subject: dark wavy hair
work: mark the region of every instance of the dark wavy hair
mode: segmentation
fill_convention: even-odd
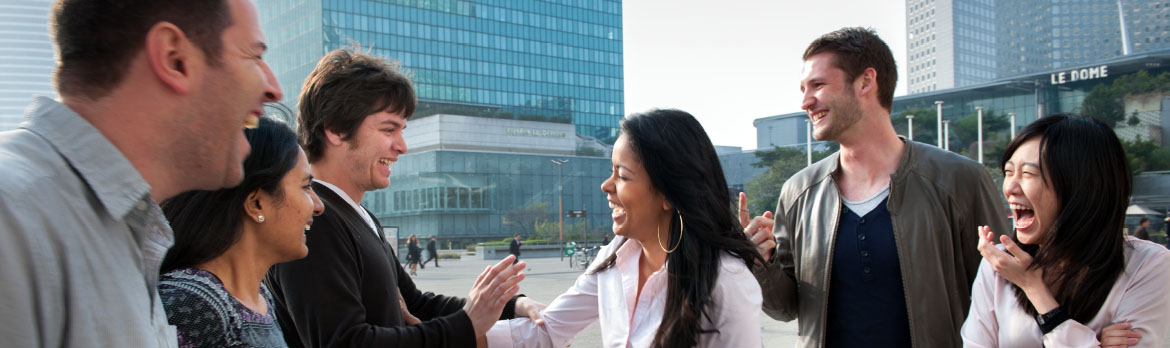
[[[200,190],[185,192],[161,203],[161,207],[174,232],[175,244],[165,255],[160,272],[165,273],[178,269],[191,267],[211,260],[221,255],[240,239],[244,205],[248,195],[257,190],[261,190],[272,195],[278,200],[283,199],[284,193],[280,184],[286,174],[296,166],[299,148],[297,136],[286,123],[266,116],[261,118],[258,128],[243,130],[252,149],[244,162],[244,179],[238,187],[209,191]]]
[[[1072,319],[1086,324],[1096,315],[1124,268],[1125,238],[1123,232],[1125,214],[1132,188],[1132,180],[1126,155],[1114,131],[1107,124],[1092,118],[1058,114],[1041,118],[1025,127],[1008,145],[1000,163],[1006,163],[1022,143],[1035,138],[1040,138],[1040,169],[1045,185],[1055,192],[1059,205],[1059,213],[1038,245],[1020,245],[1024,250],[1035,257],[1029,269],[1043,268],[1045,283],[1054,284],[1053,295]],[[1022,290],[1012,284],[1021,308],[1035,316],[1037,312]]]
[[[745,237],[737,217],[721,165],[710,139],[698,121],[691,115],[683,111],[671,109],[656,109],[645,113],[631,115],[621,122],[621,131],[644,166],[652,185],[675,209],[669,227],[670,245],[678,245],[677,249],[667,255],[668,269],[666,308],[673,312],[664,316],[654,339],[654,347],[691,347],[697,344],[700,335],[715,332],[702,328],[703,317],[710,322],[707,309],[720,267],[720,256],[725,253],[742,259],[749,269],[764,261],[753,244]],[[614,267],[617,253],[611,255],[589,273],[596,273]],[[680,241],[679,213],[685,227]]]

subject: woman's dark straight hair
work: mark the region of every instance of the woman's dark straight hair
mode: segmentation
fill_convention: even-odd
[[[239,240],[242,231],[241,222],[244,217],[244,205],[247,198],[253,191],[262,190],[278,199],[284,198],[280,183],[284,176],[296,166],[299,151],[298,138],[289,126],[283,122],[266,116],[261,118],[257,128],[243,130],[252,150],[243,162],[244,178],[239,186],[212,191],[189,191],[162,202],[161,207],[174,232],[175,244],[165,255],[160,271],[164,273],[201,264],[220,256]]]
[[[1041,118],[1025,127],[1008,145],[1000,163],[1006,163],[1023,142],[1036,138],[1040,139],[1040,166],[1045,185],[1056,193],[1060,212],[1038,245],[1020,245],[1035,257],[1029,269],[1043,268],[1045,283],[1050,284],[1054,296],[1071,318],[1082,323],[1088,323],[1097,314],[1124,268],[1125,237],[1122,231],[1132,186],[1127,157],[1114,131],[1101,121],[1086,117],[1058,114]],[[1035,316],[1036,311],[1022,290],[1012,284],[1021,308]]]
[[[714,332],[703,328],[703,322],[711,323],[707,310],[720,268],[720,256],[726,253],[741,259],[750,268],[763,261],[754,244],[746,238],[743,232],[715,149],[699,122],[691,115],[683,111],[655,109],[645,113],[632,115],[622,121],[621,131],[644,166],[653,187],[665,197],[675,209],[669,226],[670,244],[678,248],[667,255],[667,294],[665,307],[668,312],[663,317],[654,340],[653,347],[693,347],[699,342],[699,335]],[[613,267],[617,254],[612,254],[589,273],[595,273]],[[680,227],[684,234],[679,241]],[[683,224],[679,226],[680,213]]]

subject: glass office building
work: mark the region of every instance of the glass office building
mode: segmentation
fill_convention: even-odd
[[[568,123],[575,125],[577,133],[611,143],[617,136],[619,120],[623,117],[623,91],[621,1],[570,1],[360,0],[257,0],[261,22],[272,48],[267,57],[286,94],[285,103],[294,105],[302,82],[322,55],[330,50],[356,44],[376,54],[396,59],[411,73],[418,93],[420,105],[415,117],[446,114]]]
[[[52,45],[48,31],[48,19],[52,1],[46,0],[0,0],[0,46],[4,47],[0,59],[0,131],[15,129],[23,119],[25,109],[34,96],[38,95],[56,98],[57,94],[52,86],[51,77],[56,65]]]
[[[535,233],[534,221],[557,223],[559,214],[557,182],[564,181],[563,210],[586,210],[590,228],[608,229],[610,210],[599,185],[610,174],[609,146],[616,139],[624,110],[621,0],[553,0],[541,1],[463,0],[257,0],[261,23],[271,49],[266,57],[285,93],[284,104],[295,106],[302,82],[325,52],[357,44],[374,54],[395,59],[412,78],[420,103],[406,131],[409,150],[393,168],[390,187],[367,194],[363,202],[386,226],[399,226],[399,235],[435,236],[454,245]],[[584,222],[583,218],[565,218],[565,233]]]
[[[1022,128],[1036,119],[1037,115],[1047,115],[1055,113],[1080,113],[1084,98],[1095,86],[1109,84],[1118,78],[1145,70],[1152,76],[1170,71],[1170,50],[1162,50],[1104,60],[1081,65],[1006,78],[971,86],[895,97],[892,106],[892,116],[914,109],[937,110],[936,101],[942,101],[942,119],[952,121],[976,114],[976,107],[983,107],[985,113],[993,112],[1003,116],[1015,112],[1017,129]],[[793,130],[804,129],[804,123],[795,121],[808,118],[804,111],[762,118],[753,121],[758,134],[765,134],[764,129],[787,129],[788,133],[799,134]],[[1144,139],[1150,140],[1157,138],[1165,142],[1170,141],[1170,134],[1152,136],[1151,132],[1160,133],[1170,131],[1170,104],[1160,108],[1163,114],[1151,115],[1149,120],[1143,120],[1141,126],[1146,128]],[[803,142],[785,141],[781,146],[803,147]],[[1116,129],[1122,138],[1128,137],[1123,132],[1127,126],[1119,124]],[[922,142],[935,143],[936,139],[915,139]],[[905,129],[896,129],[900,133],[904,133]]]
[[[974,85],[1001,78],[1037,73],[1125,56],[1127,43],[1129,55],[1140,54],[1170,48],[1170,0],[1031,0],[1009,1],[979,0],[907,0],[907,54],[908,92],[913,94]]]
[[[559,235],[558,207],[564,211],[585,210],[585,217],[564,217],[564,233],[579,233],[587,228],[590,239],[596,242],[611,228],[610,209],[600,186],[612,173],[608,146],[594,139],[573,135],[573,125],[559,123],[497,119],[451,115],[436,115],[412,121],[404,133],[411,149],[394,164],[389,188],[367,193],[362,203],[378,217],[384,226],[399,227],[399,239],[414,233],[425,238],[434,235],[456,247],[467,243],[497,240],[519,234],[530,239],[541,230],[545,238],[557,239]]]

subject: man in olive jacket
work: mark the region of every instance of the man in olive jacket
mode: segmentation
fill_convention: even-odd
[[[792,176],[784,185],[776,209],[774,228],[770,213],[749,222],[741,195],[741,215],[747,235],[758,244],[768,263],[755,271],[763,292],[765,313],[778,320],[798,319],[800,347],[961,347],[960,330],[970,303],[970,291],[981,258],[977,248],[976,226],[988,225],[998,234],[1010,232],[1003,201],[986,170],[974,161],[929,145],[906,140],[895,133],[889,116],[897,73],[890,49],[870,29],[846,28],[824,35],[813,42],[805,52],[802,107],[811,117],[816,139],[840,142],[841,150]]]

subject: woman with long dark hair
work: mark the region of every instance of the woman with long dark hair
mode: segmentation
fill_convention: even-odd
[[[1004,195],[1015,217],[1015,237],[1001,236],[999,246],[995,243],[992,232],[985,226],[980,227],[979,249],[984,258],[972,289],[972,305],[961,332],[966,347],[1063,347],[1134,346],[1140,336],[1140,346],[1162,347],[1165,334],[1170,330],[1170,297],[1165,295],[1170,286],[1170,251],[1157,244],[1125,236],[1122,230],[1132,185],[1127,158],[1117,137],[1109,126],[1095,119],[1063,115],[1042,117],[1027,126],[1009,144],[1003,156]]]
[[[284,336],[274,316],[272,296],[261,281],[273,264],[306,257],[305,236],[314,217],[325,209],[310,186],[310,166],[293,132],[285,123],[263,116],[257,128],[244,130],[252,150],[244,162],[244,179],[238,187],[213,191],[193,191],[181,194],[163,202],[161,206],[174,231],[175,243],[163,260],[159,290],[170,324],[177,326],[180,347],[286,347]]]
[[[408,237],[407,244],[408,249],[407,254],[407,260],[410,271],[410,275],[417,276],[417,271],[421,257],[421,250],[419,246],[418,238],[414,233]]]
[[[599,252],[600,256],[567,292],[556,298],[536,321],[521,319],[498,322],[488,333],[488,347],[564,347],[591,324],[600,321],[603,345],[607,347],[761,347],[760,308],[762,301],[759,285],[749,269],[763,260],[742,232],[716,152],[704,130],[693,116],[678,110],[653,110],[646,113],[632,115],[621,122],[621,134],[614,146],[612,155],[613,175],[601,185],[612,208],[613,229],[617,237]]]

